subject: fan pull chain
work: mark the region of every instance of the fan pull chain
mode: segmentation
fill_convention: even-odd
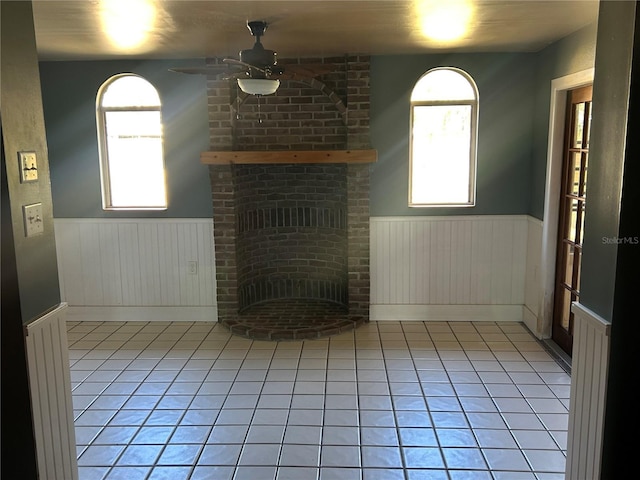
[[[263,122],[262,116],[261,113],[261,105],[260,98],[261,100],[261,95],[256,95],[257,99],[258,115],[258,123],[262,124]]]

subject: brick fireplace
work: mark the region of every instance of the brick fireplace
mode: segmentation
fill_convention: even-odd
[[[294,61],[333,64],[334,72],[317,77],[283,80],[276,94],[262,97],[246,96],[231,80],[208,79],[208,96],[211,151],[202,153],[201,161],[209,165],[212,191],[217,289],[218,321],[236,334],[252,338],[273,340],[316,338],[352,329],[369,320],[369,164],[376,159],[369,142],[369,57],[348,56],[344,57]]]

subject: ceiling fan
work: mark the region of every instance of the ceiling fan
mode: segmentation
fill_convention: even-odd
[[[246,25],[256,40],[252,48],[239,51],[239,59],[225,58],[222,61],[224,65],[211,65],[203,67],[183,68],[172,68],[171,71],[190,74],[222,75],[227,79],[237,79],[239,87],[246,93],[256,95],[264,95],[273,93],[277,90],[280,80],[300,78],[310,78],[335,71],[335,66],[331,64],[289,64],[282,66],[277,63],[277,53],[272,50],[265,49],[261,42],[261,38],[264,34],[268,26],[265,21],[250,21]]]

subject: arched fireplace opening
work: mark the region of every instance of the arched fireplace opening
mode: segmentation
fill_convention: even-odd
[[[348,304],[346,165],[334,164],[312,165],[239,165],[234,170],[237,217],[237,263],[240,313],[248,311],[251,307],[275,300],[304,300],[334,303],[346,309]]]

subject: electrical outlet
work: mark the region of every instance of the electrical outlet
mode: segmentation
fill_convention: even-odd
[[[188,261],[188,273],[193,275],[197,275],[198,271],[198,262],[196,261]]]
[[[25,234],[26,237],[31,237],[40,234],[44,232],[44,224],[42,212],[42,203],[34,203],[36,204],[26,205],[23,206],[23,214]]]
[[[22,183],[29,182],[33,182],[38,180],[38,170],[36,153],[32,151],[28,152],[18,152],[19,162],[20,175],[20,179]]]

